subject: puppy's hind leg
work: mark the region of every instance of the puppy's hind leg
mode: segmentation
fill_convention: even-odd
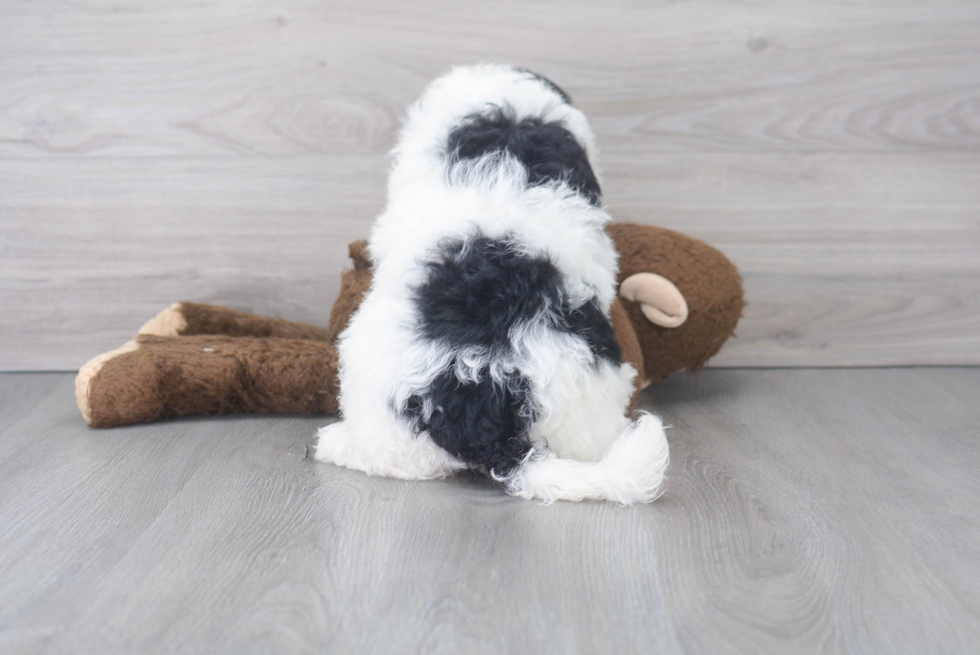
[[[453,458],[424,435],[414,435],[408,427],[391,416],[366,422],[339,421],[319,428],[315,456],[317,460],[365,472],[370,475],[378,475],[413,480],[444,478],[464,468],[464,464]]]

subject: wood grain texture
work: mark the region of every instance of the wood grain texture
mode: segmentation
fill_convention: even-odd
[[[665,497],[649,506],[626,508],[606,503],[540,505],[507,497],[484,479],[467,475],[444,481],[414,483],[375,478],[311,461],[305,455],[322,417],[199,419],[101,431],[87,430],[72,403],[72,376],[61,374],[0,375],[0,650],[6,653],[445,652],[665,653],[818,652],[880,653],[971,652],[980,638],[980,420],[980,368],[939,369],[717,370],[673,377],[645,393],[643,405],[662,413],[671,425],[672,462]]]
[[[502,2],[311,2],[80,2],[24,3],[0,0],[0,307],[0,370],[70,369],[124,341],[147,318],[178,298],[212,302],[325,324],[350,239],[362,238],[383,202],[386,153],[396,135],[400,115],[429,80],[452,65],[488,60],[511,61],[542,71],[565,87],[594,123],[607,202],[614,217],[682,230],[722,248],[744,272],[749,306],[737,336],[713,362],[720,366],[980,364],[980,39],[980,7],[974,0],[815,2],[733,4],[716,0],[676,3]]]

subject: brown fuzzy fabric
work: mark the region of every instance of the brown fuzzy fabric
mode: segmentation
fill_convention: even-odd
[[[353,262],[355,270],[360,271],[367,271],[371,269],[371,264],[368,249],[368,242],[365,240],[359,240],[349,244],[348,250],[349,256]]]
[[[622,299],[622,304],[628,314],[644,357],[645,374],[648,381],[660,380],[677,371],[698,369],[717,353],[727,338],[732,335],[741,316],[744,305],[742,281],[737,269],[722,253],[701,241],[666,229],[626,223],[612,223],[607,228],[620,255],[619,283],[634,273],[649,272],[659,274],[674,283],[684,296],[689,308],[688,321],[676,328],[665,328],[650,323],[643,315],[637,303]]]
[[[358,241],[350,244],[349,249],[349,254],[354,263],[354,268],[342,273],[340,292],[331,310],[329,326],[326,333],[328,342],[335,343],[338,336],[346,327],[350,318],[361,302],[371,283],[372,277],[366,241]]]
[[[371,285],[371,269],[365,241],[349,245],[354,268],[344,273],[328,329],[259,316],[215,306],[184,301],[177,309],[186,322],[178,337],[138,336],[136,349],[107,353],[86,365],[78,380],[79,404],[93,427],[109,427],[189,415],[244,413],[335,413],[338,408],[337,354],[333,344]],[[677,329],[662,328],[647,321],[636,303],[620,299],[612,305],[612,321],[624,359],[638,369],[637,390],[678,370],[699,368],[716,353],[734,330],[744,305],[741,280],[736,268],[718,250],[685,235],[655,227],[614,223],[608,229],[620,254],[620,281],[637,272],[656,272],[674,283],[685,297],[690,311],[687,321]]]
[[[644,385],[645,378],[643,355],[629,316],[618,298],[613,301],[611,308],[611,318],[616,338],[620,346],[623,361],[632,364],[637,371],[637,376],[634,382],[635,390],[630,405],[631,412],[637,397]]]
[[[186,321],[187,326],[179,331],[180,336],[211,335],[222,335],[230,337],[262,337],[308,339],[328,341],[328,331],[321,327],[287,321],[282,319],[260,316],[219,306],[183,301],[177,309]]]
[[[337,353],[332,344],[319,340],[202,335],[173,338],[142,336],[137,338],[139,349],[119,355],[107,361],[89,383],[88,396],[92,427],[110,427],[188,415],[262,413],[335,413],[338,409]]]

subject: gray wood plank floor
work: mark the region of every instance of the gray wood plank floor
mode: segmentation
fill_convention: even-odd
[[[713,362],[713,366],[980,365],[980,4],[975,0],[781,0],[596,3],[592,0],[466,1],[208,0],[49,2],[0,1],[0,308],[0,370],[69,370],[126,341],[143,322],[177,299],[214,302],[325,325],[350,240],[363,238],[384,201],[385,152],[393,145],[401,115],[429,81],[453,65],[489,61],[513,62],[547,74],[569,91],[594,124],[606,201],[613,218],[679,229],[720,247],[743,270],[749,304],[737,334]]]
[[[313,462],[305,456],[321,417],[259,417],[196,419],[102,431],[85,428],[72,399],[70,374],[0,375],[0,651],[5,653],[480,652],[630,653],[829,652],[872,653],[975,652],[980,633],[980,368],[938,369],[715,370],[672,378],[646,392],[644,402],[670,422],[673,459],[666,496],[650,506],[627,508],[605,503],[540,505],[507,497],[486,480],[468,475],[445,481],[414,483],[375,478]]]

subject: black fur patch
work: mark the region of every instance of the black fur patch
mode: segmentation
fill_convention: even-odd
[[[533,417],[528,381],[516,373],[502,385],[494,384],[487,371],[483,373],[479,382],[460,382],[451,371],[442,374],[435,379],[426,394],[432,406],[431,416],[427,417],[422,413],[423,398],[418,396],[410,399],[406,412],[415,423],[416,429],[427,431],[436,444],[464,462],[498,476],[507,476],[520,464],[531,448],[528,433]]]
[[[415,301],[420,312],[422,334],[429,340],[444,340],[451,345],[480,345],[496,350],[509,347],[509,332],[514,325],[529,321],[548,307],[558,307],[561,299],[561,274],[548,258],[529,257],[515,250],[512,242],[479,235],[466,240],[453,240],[443,243],[438,256],[427,264],[427,281],[415,292]]]
[[[594,355],[608,360],[616,364],[621,363],[622,357],[620,347],[616,339],[614,329],[610,320],[603,313],[595,299],[574,310],[564,307],[561,314],[570,332],[580,335],[585,339]]]
[[[535,257],[520,253],[512,240],[492,238],[478,234],[467,239],[446,240],[426,267],[426,281],[413,292],[418,311],[422,338],[442,341],[449,347],[483,346],[496,357],[508,354],[512,348],[510,337],[512,329],[540,317],[550,320],[554,328],[582,336],[595,356],[618,363],[621,357],[612,326],[595,301],[572,310],[563,298],[561,273],[547,257]],[[528,382],[517,370],[498,383],[493,382],[487,370],[481,371],[476,382],[461,381],[455,376],[455,361],[423,392],[411,398],[403,412],[417,430],[429,432],[435,443],[468,464],[499,475],[508,475],[523,459],[531,447],[527,433],[534,418],[534,407]]]
[[[550,79],[542,75],[528,69],[518,68],[517,71],[527,74],[531,77],[543,83],[560,96],[565,103],[571,105],[572,101],[571,97],[560,87]]]
[[[470,115],[451,131],[447,144],[451,167],[461,160],[475,159],[492,152],[507,152],[520,161],[527,171],[529,185],[538,185],[556,181],[564,181],[593,204],[600,204],[601,190],[584,149],[569,130],[558,122],[548,122],[536,117],[527,117],[518,121],[510,108],[498,108],[489,112]]]

